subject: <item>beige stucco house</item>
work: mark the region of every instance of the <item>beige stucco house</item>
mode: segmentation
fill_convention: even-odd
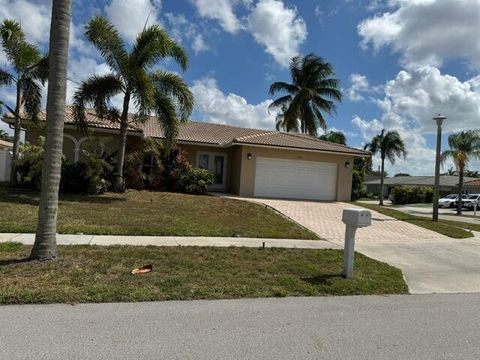
[[[177,144],[187,153],[188,160],[195,166],[208,169],[214,174],[215,182],[211,187],[212,191],[226,192],[246,197],[267,197],[305,199],[333,201],[349,201],[351,194],[353,157],[371,156],[369,152],[320,140],[308,135],[237,127],[228,125],[191,121],[181,126]],[[82,144],[87,138],[84,134],[76,129],[71,109],[67,106],[64,136],[64,154],[72,161],[78,161],[82,155]],[[87,116],[90,132],[97,136],[103,137],[109,150],[114,151],[118,146],[118,125],[97,117],[93,110],[87,110]],[[152,117],[144,124],[130,127],[128,133],[127,150],[135,148],[143,137],[163,138],[163,131],[156,118]],[[35,143],[41,134],[40,130],[28,129],[26,133],[26,142]],[[4,118],[7,123],[13,119]]]

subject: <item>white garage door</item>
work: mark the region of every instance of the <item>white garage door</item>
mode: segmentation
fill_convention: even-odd
[[[337,164],[320,162],[297,160],[291,160],[260,157],[256,159],[256,165],[255,186],[254,195],[258,197],[271,197],[320,200],[331,201],[336,200],[337,174]]]

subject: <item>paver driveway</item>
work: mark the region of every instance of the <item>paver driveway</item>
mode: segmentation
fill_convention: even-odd
[[[372,258],[388,263],[401,269],[412,293],[433,293],[480,292],[480,238],[476,237],[468,239],[453,239],[423,228],[388,217],[372,211],[372,226],[357,231],[356,250]],[[248,199],[271,207],[317,233],[320,237],[337,245],[343,244],[345,227],[341,220],[343,209],[355,207],[353,204],[264,199]]]
[[[359,207],[348,203],[334,202],[294,201],[288,200],[259,199],[254,199],[254,201],[265,204],[279,211],[299,223],[315,232],[323,239],[333,242],[344,242],[345,225],[342,222],[342,213],[345,208],[359,208]],[[373,211],[372,214],[372,226],[365,228],[358,229],[356,238],[358,241],[373,240],[390,240],[395,241],[417,239],[435,239],[442,238],[447,239],[447,237],[432,231],[401,221],[392,218]]]

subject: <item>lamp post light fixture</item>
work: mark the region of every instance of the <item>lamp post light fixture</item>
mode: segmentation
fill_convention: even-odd
[[[438,222],[438,213],[439,203],[438,205],[439,198],[440,176],[441,139],[443,122],[448,118],[439,114],[432,119],[436,121],[437,127],[436,155],[435,172],[434,198],[433,196],[433,216],[432,220],[435,222]]]

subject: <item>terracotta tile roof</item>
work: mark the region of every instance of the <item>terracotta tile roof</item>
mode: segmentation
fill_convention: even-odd
[[[307,134],[290,133],[257,129],[245,128],[222,124],[192,121],[181,125],[178,138],[179,143],[186,142],[224,146],[239,144],[250,145],[258,145],[314,151],[350,154],[360,156],[371,156],[370,152],[317,139]],[[145,137],[164,138],[164,132],[156,117],[152,116],[144,123],[129,127],[129,131],[142,132]],[[96,115],[93,109],[88,109],[86,115],[89,126],[97,128],[110,129],[114,130],[119,128],[119,124],[107,120],[103,120]],[[72,107],[66,106],[65,124],[75,124]],[[45,117],[43,112],[40,117],[43,121]]]
[[[3,140],[0,139],[0,149],[4,149],[9,150],[13,149],[13,144],[14,143]]]
[[[471,186],[480,187],[480,179],[473,179],[475,180],[466,181],[464,182],[464,186]]]

